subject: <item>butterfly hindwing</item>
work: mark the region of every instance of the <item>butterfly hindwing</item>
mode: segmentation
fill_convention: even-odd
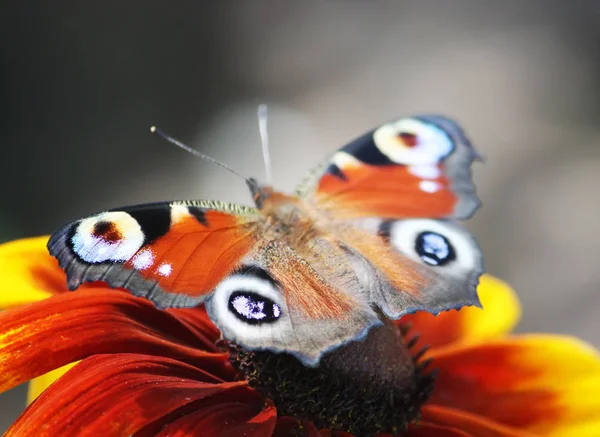
[[[172,202],[143,205],[103,212],[65,225],[52,235],[48,245],[51,254],[56,257],[67,274],[69,288],[74,289],[84,282],[103,281],[111,286],[130,290],[133,294],[150,299],[159,307],[183,307],[194,306],[202,302],[218,283],[235,268],[256,242],[257,213],[254,209],[221,203],[207,202]]]
[[[459,126],[451,120],[440,116],[415,116],[388,122],[339,149],[324,166],[314,171],[298,190],[298,194],[328,214],[340,218],[380,217],[390,219],[427,217],[432,218],[469,218],[480,205],[471,178],[470,164],[478,156]]]
[[[330,267],[318,261],[314,263],[308,262],[309,256],[303,256],[287,245],[277,243],[263,247],[246,259],[242,267],[219,284],[206,302],[208,314],[227,339],[250,349],[291,353],[306,365],[313,366],[317,364],[322,354],[351,340],[359,339],[367,333],[368,329],[381,323],[358,286],[351,272],[346,272],[347,279],[332,278]],[[346,282],[349,287],[342,287],[342,282]],[[339,258],[334,256],[331,264]]]
[[[379,307],[387,317],[395,319],[418,310],[423,310],[436,314],[445,310],[473,305],[480,306],[476,290],[479,277],[483,272],[482,254],[475,240],[468,231],[453,221],[428,219],[384,220],[371,218],[339,226],[341,239],[346,243],[354,263],[354,271],[362,273],[364,283],[370,284],[369,299],[372,305]]]

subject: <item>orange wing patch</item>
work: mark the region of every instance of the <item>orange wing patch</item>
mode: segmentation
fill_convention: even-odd
[[[218,283],[235,268],[256,242],[254,234],[256,224],[242,217],[219,211],[206,211],[201,219],[185,210],[174,210],[172,214],[173,220],[169,232],[152,243],[143,247],[125,266],[137,269],[144,278],[154,280],[166,291],[175,291],[179,294],[197,297],[211,292]]]
[[[341,173],[325,173],[319,183],[315,200],[321,208],[333,210],[345,219],[375,216],[383,218],[392,218],[443,217],[452,215],[458,199],[456,195],[451,189],[448,179],[443,175],[443,164],[428,167],[436,177],[424,178],[408,166],[402,165],[376,166],[357,162],[357,163],[340,168]]]
[[[471,163],[479,157],[462,130],[453,120],[431,114],[397,119],[384,124],[349,143],[333,154],[326,164],[314,171],[298,188],[297,193],[316,207],[322,207],[330,211],[332,217],[346,219],[372,217],[391,219],[414,218],[469,218],[480,205],[471,176]]]
[[[383,274],[392,286],[399,292],[409,293],[412,296],[418,297],[420,293],[425,287],[427,283],[427,279],[423,272],[422,267],[412,260],[401,255],[379,237],[356,228],[341,225],[336,227],[334,231],[337,237],[345,244],[358,252]]]

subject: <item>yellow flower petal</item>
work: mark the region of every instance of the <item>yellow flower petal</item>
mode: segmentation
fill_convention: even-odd
[[[519,320],[521,315],[521,309],[519,301],[511,287],[499,279],[486,274],[480,278],[480,282],[477,290],[483,309],[476,307],[465,307],[459,310],[451,310],[443,312],[436,316],[423,311],[403,317],[399,323],[410,323],[415,334],[420,334],[420,346],[428,345],[432,347],[439,347],[454,343],[474,342],[497,337],[512,330]]]
[[[28,387],[27,400],[27,404],[32,402],[48,387],[56,380],[63,375],[75,365],[78,363],[76,362],[64,366],[49,372],[45,374],[30,381]]]
[[[561,388],[561,402],[563,406],[563,419],[546,432],[547,437],[569,437],[573,436],[582,437],[600,437],[600,375],[597,376],[589,378],[577,378],[572,382],[564,381]]]
[[[49,236],[41,236],[0,244],[0,286],[0,309],[7,309],[46,298],[54,293],[66,291],[66,281],[64,273],[59,269],[58,264],[48,253],[46,246]]]
[[[482,304],[482,308],[472,307],[467,307],[461,310],[462,316],[462,323],[463,336],[471,340],[481,340],[498,336],[512,331],[520,319],[521,315],[521,306],[516,294],[510,286],[501,280],[488,274],[481,275],[478,292]]]
[[[555,335],[535,335],[531,334],[504,338],[477,344],[452,345],[432,351],[430,355],[439,371],[433,395],[429,401],[433,404],[454,408],[492,419],[504,425],[513,427],[546,437],[600,437],[600,354],[595,348],[575,338]]]

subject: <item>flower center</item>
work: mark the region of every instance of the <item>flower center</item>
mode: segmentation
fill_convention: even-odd
[[[430,362],[419,362],[424,350],[413,353],[411,349],[417,338],[408,340],[406,328],[400,328],[385,317],[383,326],[371,329],[364,340],[350,342],[323,356],[317,368],[307,367],[290,354],[277,354],[265,351],[248,351],[230,342],[227,343],[231,363],[253,388],[274,401],[279,415],[311,420],[318,428],[329,428],[346,431],[357,436],[369,436],[382,432],[398,435],[406,430],[409,423],[418,417],[420,408],[432,392],[435,374],[423,372]]]

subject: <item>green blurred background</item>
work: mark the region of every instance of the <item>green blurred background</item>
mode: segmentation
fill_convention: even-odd
[[[599,346],[600,342],[600,285],[598,216],[600,212],[600,5],[599,1],[527,0],[303,1],[258,0],[251,2],[4,2],[0,16],[1,91],[0,144],[0,241],[49,233],[63,222],[111,207],[162,200],[208,198],[247,203],[251,202],[244,183],[220,169],[196,159],[148,133],[153,124],[248,175],[264,176],[255,116],[257,103],[270,104],[270,130],[275,183],[280,189],[291,190],[304,173],[339,146],[388,118],[425,112],[444,113],[460,121],[487,162],[475,165],[475,178],[484,206],[468,225],[483,247],[487,270],[513,284],[522,298],[525,313],[520,331],[553,331],[578,335]],[[0,431],[5,429],[23,407],[24,391],[22,387],[0,397]]]

